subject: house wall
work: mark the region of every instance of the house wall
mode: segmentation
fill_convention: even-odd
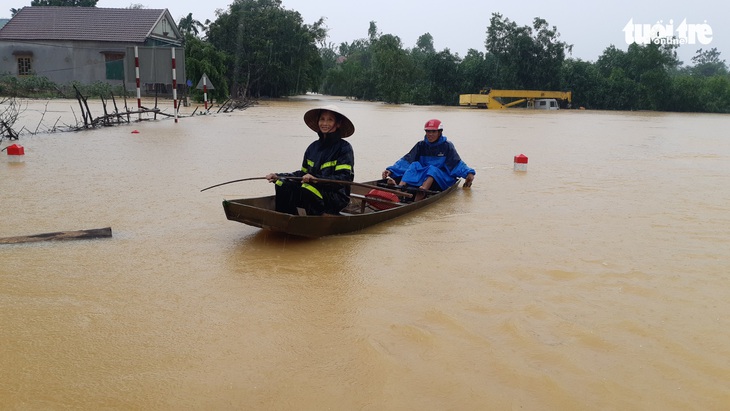
[[[75,81],[84,84],[99,82],[105,82],[115,86],[126,83],[127,90],[132,93],[136,88],[134,48],[125,43],[65,41],[48,41],[31,43],[7,41],[0,41],[0,73],[18,75],[18,66],[15,52],[32,52],[32,70],[35,75],[46,77],[57,84],[65,84]],[[167,47],[138,47],[141,87],[143,94],[172,94],[172,64],[171,49]],[[124,80],[107,79],[107,65],[105,53],[124,53]],[[176,50],[176,76],[178,85],[185,85],[185,68],[184,49],[179,47]],[[166,86],[148,86],[147,84],[162,84]]]
[[[167,94],[172,94],[172,53],[171,48],[155,47],[138,47],[140,80],[142,93],[147,95],[156,93]],[[126,47],[125,71],[125,78],[128,85],[128,90],[132,90],[136,89],[134,47]],[[175,47],[176,77],[178,89],[186,83],[184,49],[180,47]]]
[[[18,69],[16,57],[12,52],[27,51],[32,52],[32,70],[35,75],[47,77],[51,81],[62,84],[77,81],[83,83],[92,83],[96,81],[106,81],[106,67],[105,56],[100,52],[116,50],[124,52],[124,45],[104,43],[68,41],[55,42],[51,41],[33,43],[2,41],[0,45],[0,72],[18,75]],[[121,84],[121,80],[117,82],[112,84]]]

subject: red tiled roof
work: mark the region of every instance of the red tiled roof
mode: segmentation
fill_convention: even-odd
[[[162,16],[166,13],[166,9],[135,9],[80,7],[36,7],[23,7],[0,31],[0,40],[84,40],[143,43]]]

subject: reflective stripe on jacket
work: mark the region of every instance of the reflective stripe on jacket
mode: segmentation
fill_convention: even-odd
[[[288,175],[300,177],[307,173],[322,179],[349,181],[354,181],[354,153],[350,143],[339,137],[339,131],[323,137],[320,133],[320,138],[309,145],[305,152],[300,170],[290,173],[277,173],[283,177]],[[333,183],[316,183],[314,184],[302,184],[302,188],[310,191],[320,198],[325,199],[332,196],[326,195],[322,196],[324,191],[349,202],[350,186]]]

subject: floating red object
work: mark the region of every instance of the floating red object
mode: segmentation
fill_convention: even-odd
[[[528,157],[523,154],[520,154],[514,157],[514,171],[526,171],[528,161]]]
[[[130,133],[135,134],[139,134],[139,131],[138,130],[134,130]]]
[[[400,200],[399,200],[398,196],[393,193],[382,191],[383,190],[371,189],[366,195],[366,200],[370,206],[379,210],[384,210],[392,208],[397,207]],[[367,201],[370,199],[375,201]],[[384,201],[377,201],[382,200]]]
[[[10,155],[24,155],[24,147],[16,144],[7,147],[7,154]]]

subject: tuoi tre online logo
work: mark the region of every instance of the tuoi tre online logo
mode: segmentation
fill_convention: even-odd
[[[659,21],[655,24],[635,24],[632,17],[623,29],[625,36],[626,43],[648,44],[652,43],[659,44],[672,44],[676,45],[691,44],[698,44],[707,45],[711,43],[712,39],[712,27],[706,22],[699,24],[688,24],[685,18],[680,25],[675,28],[673,20],[669,19],[669,24],[662,24],[663,22]]]

